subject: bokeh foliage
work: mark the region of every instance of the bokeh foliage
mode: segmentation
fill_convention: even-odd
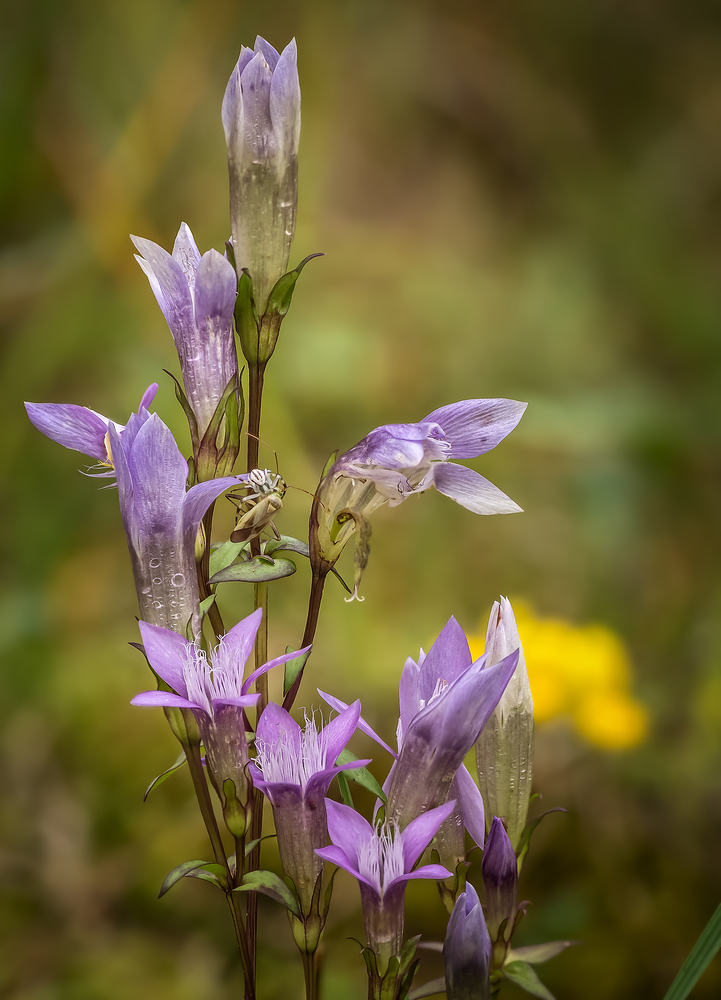
[[[534,900],[520,943],[578,937],[586,942],[542,970],[557,998],[661,997],[717,903],[721,886],[721,576],[721,286],[721,13],[708,1],[525,0],[276,0],[125,0],[5,0],[0,45],[1,383],[4,402],[1,597],[0,991],[16,1000],[115,1000],[237,996],[238,976],[224,910],[205,883],[182,884],[159,903],[154,896],[167,869],[204,849],[185,777],[174,776],[143,805],[142,790],[177,754],[161,716],[127,705],[147,681],[143,661],[126,643],[136,639],[132,582],[115,496],[75,472],[84,460],[44,440],[25,420],[20,400],[81,402],[123,421],[148,383],[160,377],[159,413],[183,435],[163,367],[175,369],[171,339],[130,250],[129,231],[170,246],[181,219],[192,226],[202,250],[227,238],[227,183],[218,106],[240,44],[260,32],[278,46],[297,35],[303,100],[299,226],[293,260],[325,250],[305,271],[269,375],[264,433],[289,483],[312,491],[326,457],[382,422],[416,420],[442,403],[470,396],[511,396],[531,402],[518,432],[475,466],[526,508],[524,515],[477,519],[433,492],[377,518],[363,604],[346,605],[331,585],[303,700],[313,704],[315,683],[364,702],[364,713],[392,738],[397,680],[405,656],[430,643],[451,612],[476,632],[498,592],[524,596],[545,614],[604,623],[624,637],[636,668],[636,694],[649,706],[653,724],[645,745],[617,755],[592,749],[561,723],[539,731],[536,773],[545,806],[566,805],[571,813],[540,828],[523,871],[522,895]],[[361,934],[356,888],[340,877],[325,972],[327,1000],[363,996],[363,970],[350,936]],[[261,960],[269,997],[291,997],[300,973],[283,915],[268,903]],[[276,652],[301,634],[307,567],[273,591]],[[440,904],[431,885],[408,892],[420,908],[408,931],[441,934]],[[308,497],[289,490],[281,527],[302,535]],[[701,978],[695,997],[717,997],[721,983],[719,961]],[[231,614],[250,611],[250,595],[239,588],[220,597]]]

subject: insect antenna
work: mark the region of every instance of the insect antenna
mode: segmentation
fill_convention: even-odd
[[[325,510],[325,506],[318,496],[315,494],[302,488],[288,484],[288,489],[293,489],[304,493],[310,496],[314,499],[318,501]]]
[[[264,444],[267,447],[273,452],[275,458],[276,470],[276,474],[279,475],[279,465],[277,452],[268,442],[256,435],[250,432],[245,431],[246,435],[255,439],[260,443]]]

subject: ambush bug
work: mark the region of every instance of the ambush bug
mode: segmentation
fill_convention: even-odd
[[[274,523],[274,517],[282,508],[287,486],[286,482],[278,472],[274,473],[267,469],[262,470],[255,468],[245,475],[243,489],[249,491],[243,497],[236,494],[228,494],[228,498],[237,505],[237,518],[235,528],[230,536],[231,541],[236,542],[248,541],[259,536],[265,527],[270,527],[277,539],[281,537]]]

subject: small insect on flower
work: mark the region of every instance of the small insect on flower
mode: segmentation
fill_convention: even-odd
[[[286,482],[278,472],[274,473],[267,469],[254,469],[238,479],[244,480],[243,489],[248,492],[243,497],[237,493],[227,494],[228,498],[237,505],[237,518],[235,527],[230,537],[233,542],[249,541],[259,536],[266,527],[270,527],[277,539],[281,537],[274,523],[274,518],[282,508],[287,486]]]

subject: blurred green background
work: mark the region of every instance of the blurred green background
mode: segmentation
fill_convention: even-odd
[[[318,704],[316,684],[364,702],[364,712],[389,739],[395,729],[397,681],[405,656],[429,645],[450,614],[477,633],[498,593],[526,598],[543,614],[607,625],[625,641],[635,668],[634,694],[650,712],[649,738],[635,749],[610,754],[584,742],[562,719],[538,729],[536,781],[545,805],[570,809],[540,828],[524,868],[520,895],[533,900],[519,942],[571,937],[585,942],[540,970],[557,998],[661,998],[721,896],[721,451],[721,10],[707,0],[547,0],[316,0],[232,3],[228,0],[4,0],[0,61],[0,166],[3,449],[0,734],[0,994],[18,1000],[228,1000],[239,995],[239,978],[224,904],[207,883],[183,882],[159,903],[156,890],[168,869],[206,850],[185,774],[176,775],[142,804],[143,789],[177,754],[161,713],[132,709],[128,699],[147,684],[146,667],[128,642],[136,639],[134,590],[115,496],[77,473],[84,459],[43,439],[25,419],[21,400],[80,402],[123,422],[153,379],[161,382],[157,408],[188,449],[164,367],[176,370],[172,341],[131,250],[130,231],[170,246],[181,219],[191,226],[201,248],[222,247],[228,231],[225,150],[218,108],[238,50],[261,33],[278,47],[297,36],[303,100],[299,223],[293,261],[320,249],[327,254],[305,270],[268,379],[263,436],[278,452],[286,481],[310,491],[330,450],[348,447],[379,423],[416,420],[442,403],[473,396],[511,396],[531,403],[519,430],[475,465],[526,509],[523,515],[480,519],[433,492],[377,516],[363,604],[346,604],[331,584],[302,701]],[[356,885],[339,877],[325,960],[325,1000],[364,997],[364,972],[353,937],[362,935]],[[262,999],[302,996],[300,968],[283,913],[262,901]],[[272,591],[273,653],[299,640],[309,571],[301,567]],[[411,888],[408,932],[441,936],[444,916],[433,885]],[[304,534],[309,498],[291,489],[279,525],[287,533]],[[228,615],[248,613],[252,596],[241,585],[221,596]],[[719,959],[695,989],[698,1000],[721,993]],[[377,750],[374,766],[381,779],[389,763]],[[420,978],[441,974],[430,956]]]

